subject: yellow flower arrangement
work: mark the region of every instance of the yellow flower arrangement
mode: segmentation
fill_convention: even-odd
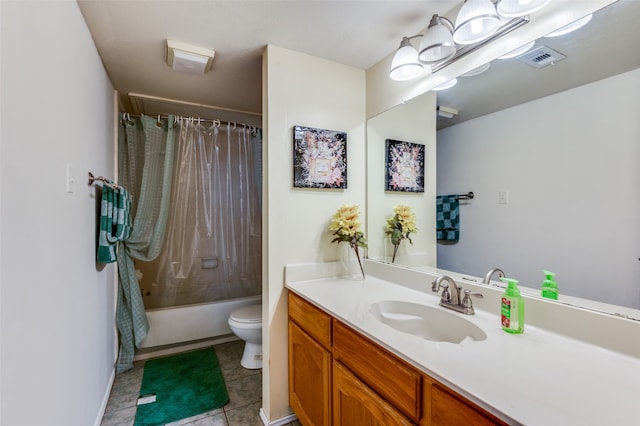
[[[358,248],[359,247],[367,248],[367,243],[364,234],[361,230],[361,226],[359,218],[359,207],[355,205],[342,205],[332,217],[328,230],[333,231],[334,239],[330,242],[347,242],[351,248],[355,250],[362,275],[364,276],[364,272]]]
[[[409,234],[417,232],[416,221],[415,214],[410,206],[402,205],[393,206],[394,214],[387,219],[385,230],[385,235],[389,235],[394,248],[392,263],[394,263],[396,255],[400,242],[404,239],[408,239],[411,244],[413,244]]]

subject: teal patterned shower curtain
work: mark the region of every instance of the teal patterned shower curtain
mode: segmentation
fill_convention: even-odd
[[[169,207],[175,150],[174,116],[161,120],[146,116],[135,118],[122,115],[118,138],[119,170],[119,183],[129,190],[133,202],[132,209],[133,225],[130,236],[118,246],[118,257],[119,280],[116,319],[120,336],[120,349],[116,370],[117,374],[132,368],[135,351],[148,332],[149,327],[142,300],[134,260],[150,261],[155,259],[162,248],[169,211]]]

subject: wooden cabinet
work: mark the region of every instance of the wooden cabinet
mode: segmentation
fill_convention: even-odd
[[[385,426],[408,425],[414,424],[388,402],[363,383],[342,364],[334,360],[333,369],[333,426]]]
[[[425,415],[420,424],[422,426],[458,426],[471,425],[478,426],[507,425],[507,424],[464,398],[435,381],[429,377],[425,376],[424,384],[425,394],[424,403]]]
[[[303,300],[289,293],[289,404],[304,426],[326,426],[331,425],[331,371],[332,355],[330,350],[331,344],[331,317]]]
[[[369,339],[293,293],[289,293],[289,400],[291,407],[304,426],[373,426],[404,425],[437,426],[480,425],[503,425],[507,424],[432,378],[426,375]]]
[[[422,399],[422,375],[412,367],[353,330],[338,321],[334,321],[334,341],[333,352],[335,360],[340,361],[365,383],[417,424],[421,416]]]

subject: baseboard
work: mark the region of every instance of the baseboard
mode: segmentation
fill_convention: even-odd
[[[133,361],[145,360],[179,353],[183,352],[207,347],[218,344],[239,340],[239,338],[232,334],[227,335],[190,342],[147,348],[137,351]]]
[[[261,408],[259,414],[260,412],[260,417],[264,426],[283,426],[297,420],[297,416],[295,414],[291,414],[276,420],[270,421],[267,417],[265,412],[263,408]]]
[[[110,395],[115,379],[115,368],[112,370],[108,385],[105,394],[104,394],[102,403],[95,422],[93,426],[100,426],[102,422],[102,419],[104,416],[109,399]]]

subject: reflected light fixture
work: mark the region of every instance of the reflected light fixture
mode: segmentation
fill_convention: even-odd
[[[456,43],[463,45],[477,43],[492,36],[497,31],[500,24],[500,20],[495,5],[489,0],[466,0],[457,16],[453,38]]]
[[[421,41],[419,49],[419,54],[418,58],[421,63],[432,64],[449,59],[454,56],[457,50],[453,39],[453,24],[446,18],[434,14],[431,19],[428,28]]]
[[[555,37],[564,35],[574,31],[582,27],[588,23],[592,19],[592,14],[588,15],[558,29],[548,34],[543,37]]]
[[[507,59],[515,57],[520,55],[526,52],[532,48],[535,44],[535,40],[534,40],[501,56],[497,59]]]
[[[457,84],[457,80],[458,79],[454,78],[433,88],[432,90],[437,91],[445,90],[450,88],[456,85]]]
[[[481,74],[489,69],[491,64],[492,63],[488,62],[478,67],[472,69],[461,75],[461,77],[468,77],[475,76]]]
[[[496,7],[499,15],[505,17],[519,17],[533,13],[539,10],[549,3],[550,0],[498,0]]]
[[[412,37],[403,37],[399,48],[393,58],[390,73],[390,78],[397,81],[404,81],[413,79],[421,75],[423,71],[423,65],[418,60],[418,51],[410,44],[410,39],[418,36],[414,36]]]

